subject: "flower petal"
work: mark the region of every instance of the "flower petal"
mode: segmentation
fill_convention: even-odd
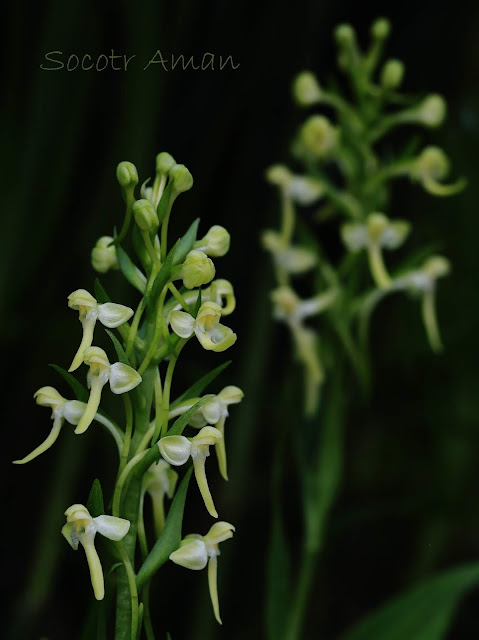
[[[118,362],[110,365],[110,373],[109,380],[111,389],[114,394],[121,394],[130,391],[142,382],[141,376],[131,366]]]
[[[191,539],[184,542],[177,550],[170,554],[169,559],[179,565],[192,570],[200,570],[205,568],[208,561],[208,557],[205,544],[202,540],[196,539]]]
[[[61,531],[62,534],[65,538],[71,547],[75,550],[79,549],[78,548],[79,541],[74,531],[73,523],[67,522],[63,527]]]
[[[222,408],[221,404],[216,398],[204,404],[201,410],[208,424],[216,424],[219,420],[221,416],[221,412]]]
[[[191,442],[186,437],[177,435],[179,436],[168,436],[164,437],[159,441],[158,446],[162,457],[170,464],[174,466],[180,466],[186,463],[190,456],[191,450]]]
[[[98,306],[98,318],[103,325],[109,328],[115,328],[121,325],[130,319],[134,313],[132,309],[124,305],[113,303],[105,303]]]
[[[97,532],[111,540],[119,541],[126,536],[130,528],[130,521],[125,519],[108,515],[101,515],[92,519],[96,523]]]
[[[195,319],[189,314],[185,312],[181,311],[172,311],[170,314],[170,323],[173,330],[176,334],[182,338],[189,338],[193,334]]]
[[[214,523],[208,532],[204,537],[205,542],[211,544],[217,544],[226,540],[233,537],[233,533],[235,532],[235,527],[231,524],[227,522],[223,521],[218,522]]]

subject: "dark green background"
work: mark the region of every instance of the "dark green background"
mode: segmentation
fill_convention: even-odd
[[[3,584],[12,603],[3,622],[12,638],[76,638],[91,595],[85,561],[70,550],[59,534],[63,510],[73,502],[84,502],[92,479],[98,475],[110,490],[115,464],[107,437],[97,429],[78,439],[66,425],[55,449],[24,468],[9,463],[33,448],[49,428],[48,410],[35,406],[31,396],[40,385],[60,383],[47,363],[67,365],[79,342],[80,327],[65,298],[76,287],[92,288],[90,246],[122,219],[122,206],[114,171],[119,160],[133,160],[144,179],[153,173],[155,152],[168,150],[194,174],[196,187],[176,204],[172,229],[178,236],[197,215],[205,231],[211,223],[223,224],[232,232],[231,254],[217,262],[218,274],[234,281],[239,306],[230,323],[239,336],[224,383],[242,385],[247,396],[228,424],[232,481],[220,490],[218,477],[212,482],[222,518],[238,524],[235,540],[224,545],[219,576],[224,629],[214,627],[206,596],[206,575],[167,566],[155,586],[163,593],[153,611],[162,628],[172,629],[174,638],[261,638],[263,633],[264,565],[268,532],[271,457],[287,373],[296,373],[286,332],[270,324],[267,289],[273,284],[268,259],[258,246],[259,232],[276,221],[276,196],[263,181],[264,168],[273,162],[288,159],[288,143],[301,116],[290,100],[290,83],[296,71],[312,67],[322,79],[335,74],[332,29],[339,21],[352,21],[364,41],[371,20],[382,13],[394,20],[388,53],[406,62],[406,88],[411,91],[440,91],[451,105],[446,127],[423,138],[445,147],[453,160],[455,174],[469,177],[468,191],[453,199],[435,200],[408,184],[397,185],[390,215],[413,221],[412,246],[430,245],[450,257],[454,273],[440,286],[439,311],[446,351],[440,358],[429,352],[416,305],[402,297],[386,302],[374,319],[372,341],[375,365],[375,392],[367,403],[353,390],[348,398],[347,453],[343,489],[332,518],[327,547],[321,563],[305,638],[330,638],[391,595],[427,573],[479,557],[479,376],[477,362],[478,271],[477,170],[479,119],[479,9],[462,2],[289,2],[273,0],[256,3],[196,2],[80,2],[76,0],[28,3],[23,0],[4,8],[2,108],[2,188],[0,272],[2,360],[4,379],[2,390]],[[113,50],[147,60],[160,48],[165,55],[231,54],[241,66],[235,71],[143,71],[138,63],[128,71],[50,72],[40,70],[45,52],[104,54]],[[477,594],[471,594],[460,610],[450,638],[473,638],[479,633]],[[192,349],[190,364],[179,370],[175,390],[180,391],[223,358]],[[184,532],[205,530],[210,524],[192,488]],[[103,284],[124,302],[134,302],[134,292],[109,274]],[[293,511],[289,524],[294,559],[300,521]],[[296,503],[296,480],[292,476],[288,501]],[[172,602],[181,593],[181,606]]]

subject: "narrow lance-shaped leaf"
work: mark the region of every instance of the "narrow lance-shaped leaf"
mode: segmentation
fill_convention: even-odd
[[[163,531],[142,566],[137,576],[137,587],[139,591],[168,559],[170,554],[178,548],[180,544],[182,533],[182,523],[186,497],[189,482],[192,472],[192,466],[186,473],[175,495],[168,513]]]
[[[105,290],[100,281],[99,278],[96,278],[94,284],[95,296],[97,300],[100,304],[111,302],[111,299]]]
[[[175,253],[179,243],[179,241],[177,241],[168,254],[159,272],[154,281],[150,294],[150,300],[154,302],[157,298],[170,279],[171,277],[172,270]]]
[[[104,329],[109,336],[115,348],[119,361],[124,364],[131,366],[130,362],[120,342],[112,332],[107,329]]]
[[[189,252],[193,247],[197,237],[197,233],[200,220],[198,217],[191,225],[187,231],[180,240],[175,255],[173,264],[177,265],[182,263]]]
[[[96,517],[105,513],[104,506],[103,494],[100,482],[97,477],[93,482],[89,495],[87,502],[87,508],[90,513],[91,517]]]
[[[86,388],[70,373],[58,365],[54,364],[50,364],[49,366],[62,376],[72,390],[76,397],[76,399],[82,402],[88,402],[89,394]]]
[[[129,283],[141,293],[143,294],[146,286],[146,280],[122,247],[118,244],[116,248],[116,252],[119,268]]]
[[[388,602],[385,606],[369,615],[342,636],[340,640],[443,640],[448,629],[460,600],[467,591],[479,583],[479,563],[471,563],[444,572],[424,580],[402,595]]]
[[[190,420],[203,405],[207,402],[214,398],[214,395],[207,395],[202,398],[195,404],[178,418],[173,424],[167,433],[168,436],[177,435],[181,435]]]

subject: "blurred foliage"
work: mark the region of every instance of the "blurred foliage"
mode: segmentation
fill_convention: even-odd
[[[32,5],[24,0],[6,6],[3,48],[2,137],[3,204],[0,225],[1,346],[5,366],[2,463],[4,519],[10,524],[2,529],[11,597],[9,639],[75,637],[77,611],[87,609],[90,593],[86,569],[81,582],[72,583],[69,576],[77,561],[59,536],[65,506],[81,498],[78,488],[90,485],[99,472],[90,462],[91,447],[106,451],[106,436],[100,431],[86,444],[65,430],[61,457],[46,456],[21,472],[9,462],[24,450],[25,433],[41,441],[49,423],[30,398],[39,385],[59,383],[48,362],[64,364],[79,331],[66,305],[67,293],[93,279],[87,254],[99,236],[109,231],[123,209],[113,172],[118,161],[130,159],[144,172],[153,153],[166,149],[184,160],[195,177],[195,187],[175,213],[172,233],[199,215],[205,228],[214,221],[227,227],[233,236],[232,250],[224,262],[225,278],[241,282],[234,328],[249,348],[232,353],[234,364],[224,377],[245,389],[245,402],[231,422],[230,484],[219,502],[222,513],[238,525],[235,542],[223,552],[220,580],[224,628],[219,630],[201,598],[206,598],[203,577],[165,566],[165,575],[193,607],[191,616],[178,615],[168,594],[154,610],[180,638],[263,638],[263,573],[267,545],[257,538],[258,528],[270,526],[270,465],[281,416],[277,397],[295,399],[295,388],[282,381],[290,360],[280,328],[272,330],[266,291],[272,287],[268,259],[259,248],[258,233],[274,220],[276,203],[262,177],[266,166],[287,155],[287,145],[301,115],[286,98],[295,72],[312,67],[324,78],[333,72],[331,33],[335,24],[348,20],[364,35],[372,19],[385,11],[394,24],[389,54],[404,60],[408,88],[442,92],[450,106],[448,121],[434,142],[447,149],[458,174],[469,177],[468,191],[451,201],[434,201],[403,183],[395,190],[391,216],[401,217],[403,209],[414,222],[418,247],[432,235],[442,240],[437,249],[449,257],[455,269],[440,289],[439,312],[446,353],[437,359],[428,350],[416,309],[391,298],[373,321],[374,405],[352,395],[353,408],[346,418],[348,449],[345,464],[346,477],[315,584],[314,602],[305,638],[333,638],[385,600],[436,570],[476,560],[479,554],[477,460],[479,453],[479,372],[474,342],[478,320],[479,262],[476,205],[479,183],[475,176],[479,125],[479,9],[463,2],[405,2],[397,4],[307,1],[294,5],[283,0],[252,3],[137,2],[39,2]],[[46,51],[109,53],[111,49],[148,58],[157,50],[191,55],[211,51],[231,55],[241,63],[239,70],[226,72],[164,71],[45,72],[38,68]],[[449,639],[473,637],[479,632],[477,591],[461,604]],[[131,290],[115,291],[106,277],[107,290],[127,304]],[[297,497],[294,481],[283,488],[293,507]],[[202,359],[198,373],[215,365]],[[294,518],[285,524],[295,540]],[[187,372],[182,391],[197,372]],[[198,500],[192,520],[203,510]]]

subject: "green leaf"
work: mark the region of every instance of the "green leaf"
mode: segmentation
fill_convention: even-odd
[[[87,508],[90,513],[92,517],[96,517],[105,513],[104,506],[103,494],[100,482],[97,477],[93,482],[89,495],[87,502]]]
[[[193,247],[197,237],[197,233],[200,220],[198,217],[191,225],[187,231],[182,238],[181,238],[176,251],[174,261],[174,266],[182,263],[189,252]]]
[[[107,573],[107,576],[109,576],[113,574],[115,570],[119,568],[124,566],[123,562],[116,562],[118,563],[114,563],[110,568]]]
[[[121,344],[113,333],[107,329],[104,329],[109,336],[112,341],[116,351],[119,361],[124,364],[131,366],[128,358]]]
[[[54,364],[50,364],[49,366],[62,376],[73,391],[76,397],[76,399],[82,402],[88,402],[89,394],[86,388],[70,373],[61,367]]]
[[[479,563],[471,563],[446,571],[424,580],[404,594],[390,601],[380,609],[369,615],[342,636],[340,640],[443,640],[448,629],[460,600],[467,591],[479,583]]]
[[[168,559],[171,553],[179,547],[182,534],[182,523],[186,497],[189,482],[192,472],[191,466],[186,473],[175,495],[169,510],[163,531],[142,566],[137,576],[137,587],[139,592],[158,570]]]
[[[193,318],[197,318],[198,313],[202,303],[202,293],[201,288],[198,292],[198,294],[194,307],[192,311]]]
[[[200,396],[205,388],[220,374],[231,364],[231,360],[222,364],[203,376],[192,385],[182,394],[170,404],[170,409],[177,407],[180,403],[189,398]]]
[[[164,191],[161,198],[157,208],[157,212],[158,218],[160,225],[166,216],[169,212],[173,203],[173,181],[170,181]]]
[[[150,300],[154,302],[160,294],[163,289],[170,280],[171,276],[175,253],[180,241],[179,239],[172,248],[168,254],[159,272],[154,281],[150,294]]]
[[[146,286],[146,280],[127,254],[119,244],[116,247],[116,252],[119,268],[129,283],[141,293],[143,294]]]
[[[95,279],[94,286],[95,296],[97,300],[100,304],[111,302],[111,299],[106,292],[101,283],[98,277]]]
[[[281,516],[277,505],[274,510],[273,521],[268,556],[268,582],[267,621],[268,639],[273,640],[282,637],[288,612],[288,605],[291,601],[290,586],[290,569],[288,545]]]
[[[175,435],[181,435],[183,431],[192,417],[198,410],[202,406],[207,402],[213,398],[214,396],[210,394],[205,396],[184,413],[180,416],[177,419],[167,433],[168,436]]]

